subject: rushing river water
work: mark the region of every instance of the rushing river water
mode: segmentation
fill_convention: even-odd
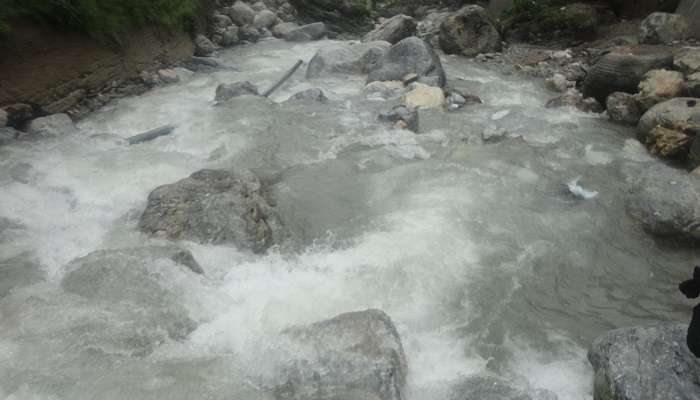
[[[487,372],[505,377],[520,388],[552,390],[562,400],[591,399],[592,376],[585,352],[593,338],[611,328],[687,318],[689,309],[675,289],[699,254],[654,243],[625,212],[626,182],[654,162],[633,136],[633,130],[610,124],[603,116],[542,107],[549,96],[540,83],[486,70],[462,58],[442,57],[452,86],[480,96],[485,103],[451,113],[439,110],[421,113],[421,134],[391,129],[376,122],[376,115],[390,104],[362,97],[365,76],[339,76],[306,81],[301,72],[272,97],[279,104],[247,97],[214,107],[214,90],[219,83],[249,80],[266,89],[299,58],[308,61],[320,46],[333,46],[331,41],[294,45],[274,40],[224,51],[221,60],[241,70],[195,75],[192,79],[113,103],[79,123],[81,132],[56,139],[0,147],[0,397],[11,399],[265,399],[262,387],[276,357],[285,357],[272,338],[285,327],[313,322],[347,311],[379,307],[392,317],[402,337],[410,368],[406,397],[410,400],[444,399],[446,389],[460,377]],[[274,177],[273,191],[281,214],[295,233],[294,243],[258,256],[232,247],[180,243],[192,252],[206,273],[203,277],[164,267],[158,278],[164,288],[131,300],[134,277],[112,273],[94,302],[66,292],[61,284],[71,260],[100,249],[163,245],[165,241],[145,237],[136,226],[149,192],[157,186],[177,181],[202,168],[252,169],[260,175]],[[125,330],[149,335],[153,318],[167,318],[169,314],[149,314],[150,307],[165,302],[185,310],[197,327],[185,340],[165,340],[145,355],[128,353],[129,342],[114,345]],[[137,146],[126,146],[123,138],[170,122],[178,127],[173,135]],[[280,103],[294,93],[310,87],[322,88],[331,101],[327,104]],[[480,141],[483,129],[505,129],[510,136],[497,144]],[[565,187],[576,178],[589,199],[574,197]]]

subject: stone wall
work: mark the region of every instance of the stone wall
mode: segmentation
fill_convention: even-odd
[[[11,35],[0,43],[0,107],[17,103],[31,104],[39,113],[54,113],[64,111],[72,107],[83,98],[113,83],[138,77],[141,71],[160,68],[191,56],[194,48],[190,39],[185,33],[173,34],[145,30],[133,33],[127,36],[122,46],[106,46],[79,34],[63,32],[25,22],[14,23]]]

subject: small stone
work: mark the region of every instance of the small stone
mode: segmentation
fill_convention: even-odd
[[[407,86],[418,81],[419,77],[416,73],[410,73],[406,75],[402,78],[402,81],[405,86]]]
[[[158,77],[162,82],[167,84],[180,82],[179,81],[180,79],[177,72],[173,69],[162,69],[158,71]]]

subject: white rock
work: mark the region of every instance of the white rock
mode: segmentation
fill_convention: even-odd
[[[413,85],[413,89],[404,96],[404,104],[411,109],[426,108],[437,108],[442,107],[445,102],[445,96],[443,90],[440,88],[426,85],[419,83]]]

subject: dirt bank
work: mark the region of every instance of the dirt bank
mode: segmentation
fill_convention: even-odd
[[[79,34],[62,32],[46,27],[41,27],[28,23],[18,23],[13,26],[12,36],[0,42],[0,107],[16,103],[32,104],[37,112],[54,113],[68,110],[84,98],[96,93],[107,85],[137,77],[141,71],[156,69],[176,62],[192,55],[193,47],[190,39],[185,33],[175,34],[144,30],[128,35],[120,48],[106,46]]]

